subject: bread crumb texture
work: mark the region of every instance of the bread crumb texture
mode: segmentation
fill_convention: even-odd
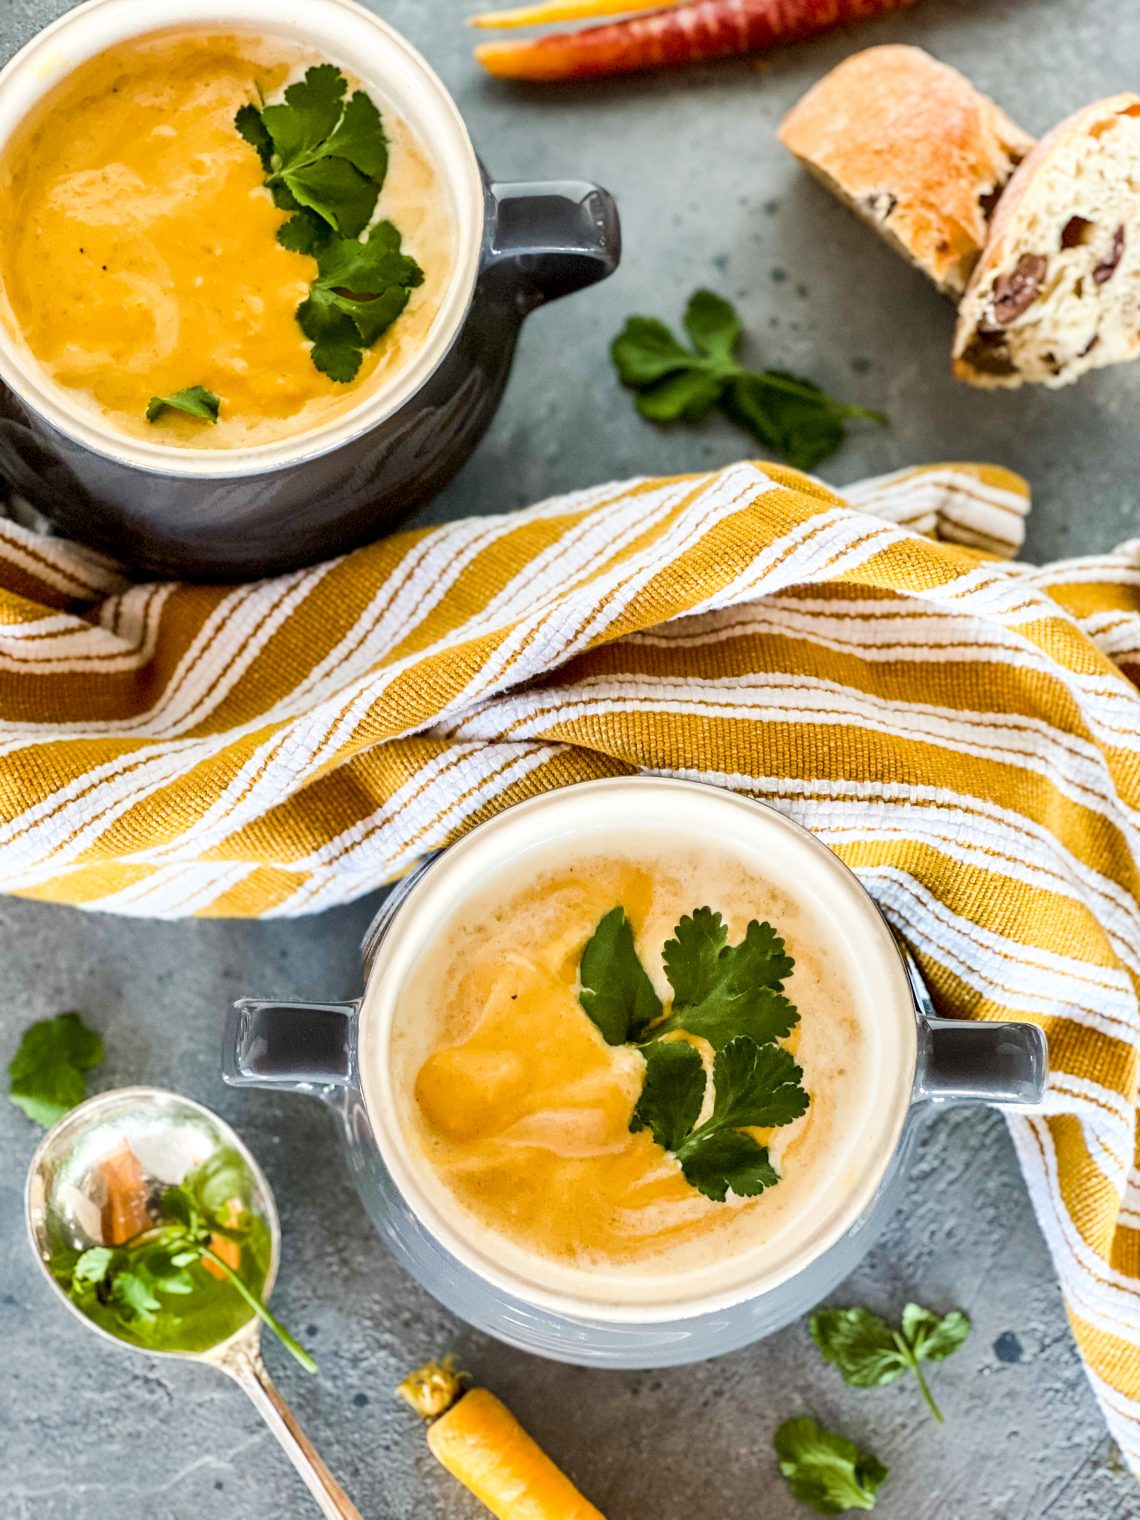
[[[1140,96],[1121,94],[1083,109],[1054,129],[1021,165],[999,205],[988,245],[961,305],[954,347],[954,374],[977,386],[1015,388],[1028,381],[1059,388],[1090,370],[1131,360],[1140,352]]]

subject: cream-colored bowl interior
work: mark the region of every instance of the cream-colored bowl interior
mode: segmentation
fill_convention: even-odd
[[[900,954],[877,908],[852,874],[821,842],[773,810],[715,787],[665,779],[623,778],[569,787],[519,805],[477,829],[445,853],[410,891],[372,964],[361,1011],[359,1062],[364,1095],[376,1140],[391,1176],[418,1219],[452,1255],[484,1279],[528,1303],[560,1313],[610,1322],[657,1322],[719,1310],[771,1290],[807,1266],[848,1230],[869,1204],[898,1143],[913,1088],[918,1033],[913,1000]],[[868,1042],[867,1081],[849,1143],[788,1224],[753,1249],[718,1263],[652,1280],[540,1261],[500,1236],[472,1228],[399,1121],[404,1095],[394,1091],[390,1056],[394,1010],[420,956],[431,951],[433,932],[489,879],[505,869],[518,873],[529,852],[542,853],[552,842],[572,840],[584,856],[604,852],[608,841],[640,833],[657,842],[672,831],[707,842],[723,839],[752,858],[756,872],[798,901],[807,901],[828,926],[853,973]]]
[[[0,72],[0,150],[35,103],[75,67],[103,50],[143,34],[189,24],[254,29],[311,49],[356,75],[381,107],[407,120],[435,164],[447,196],[455,240],[454,266],[434,322],[413,360],[378,389],[363,392],[360,403],[330,421],[287,440],[233,450],[190,450],[123,437],[51,380],[28,349],[0,321],[0,379],[32,409],[85,447],[141,469],[182,476],[231,478],[276,469],[331,450],[383,422],[422,386],[445,354],[467,311],[478,271],[483,229],[483,190],[478,164],[462,119],[442,83],[420,55],[384,21],[351,0],[160,0],[89,0],[38,34]]]

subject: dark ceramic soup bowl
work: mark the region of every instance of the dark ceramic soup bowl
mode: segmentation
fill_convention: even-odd
[[[104,49],[162,26],[197,25],[256,29],[304,45],[355,74],[382,107],[407,120],[436,166],[454,231],[453,269],[436,318],[416,354],[393,378],[336,419],[286,440],[242,449],[187,449],[118,435],[82,400],[54,383],[5,323],[0,323],[0,473],[60,528],[147,572],[201,579],[238,579],[282,571],[339,553],[377,536],[433,497],[466,461],[492,418],[506,381],[521,321],[536,306],[605,278],[619,263],[620,235],[616,207],[607,192],[587,182],[496,183],[483,172],[455,104],[424,59],[372,11],[344,0],[166,0],[157,12],[152,0],[89,0],[40,33],[0,72],[0,141],[5,141],[40,96],[80,63]]]

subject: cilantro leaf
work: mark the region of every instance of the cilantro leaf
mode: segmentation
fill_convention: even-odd
[[[695,348],[706,356],[731,360],[743,330],[740,318],[730,303],[712,292],[703,289],[695,292],[690,298],[683,320],[686,331]]]
[[[346,102],[347,82],[341,71],[331,64],[310,67],[303,78],[286,88],[283,101],[260,108],[243,104],[234,119],[238,132],[257,152],[276,204],[283,209],[307,208],[345,238],[356,238],[371,221],[388,166],[388,145],[379,110],[365,93],[357,90]]]
[[[808,1108],[808,1095],[798,1083],[802,1073],[787,1050],[773,1046],[761,1046],[741,1035],[722,1047],[714,1061],[714,1102],[711,1117],[673,1148],[688,1182],[708,1197],[723,1202],[729,1188],[739,1196],[754,1196],[779,1182],[779,1175],[770,1162],[767,1149],[745,1130],[752,1127],[779,1127],[799,1117]]]
[[[151,398],[145,413],[147,421],[153,424],[168,410],[172,409],[208,421],[212,424],[217,424],[221,401],[218,396],[203,386],[197,385],[165,397],[155,396]]]
[[[782,983],[795,966],[782,941],[770,923],[749,922],[743,942],[731,947],[727,945],[727,930],[719,914],[706,907],[681,920],[664,949],[665,972],[675,993],[673,1011],[657,1033],[679,1028],[709,1041],[717,1050],[738,1034],[746,1034],[761,1045],[786,1037],[799,1019],[798,1011],[782,992]]]
[[[837,1367],[849,1386],[864,1388],[884,1386],[904,1375],[909,1369],[909,1361],[896,1342],[895,1333],[885,1321],[865,1308],[854,1307],[846,1309],[827,1309],[816,1312],[809,1321],[810,1332],[825,1360]]]
[[[794,1497],[820,1514],[833,1515],[853,1510],[873,1510],[877,1493],[889,1475],[889,1470],[872,1454],[861,1451],[846,1437],[825,1430],[808,1416],[784,1421],[775,1433],[774,1444],[781,1470]]]
[[[962,1311],[954,1310],[941,1317],[913,1303],[908,1303],[904,1308],[902,1319],[902,1334],[918,1361],[937,1361],[944,1360],[958,1350],[968,1337],[972,1328],[970,1320]]]
[[[245,104],[236,112],[235,125],[240,135],[258,153],[263,169],[267,174],[271,171],[273,152],[273,141],[264,124],[261,111],[251,104]]]
[[[638,392],[637,405],[643,416],[657,423],[698,423],[717,405],[730,419],[800,469],[810,469],[834,452],[844,441],[847,421],[860,419],[886,426],[884,414],[833,399],[814,383],[779,370],[751,371],[733,358],[743,329],[733,306],[709,290],[697,290],[689,300],[683,323],[695,349],[687,350],[666,325],[654,318],[633,315],[611,345],[611,355],[622,385]]]
[[[30,1118],[47,1128],[84,1099],[86,1092],[86,1073],[101,1065],[106,1055],[102,1039],[86,1026],[77,1012],[66,1012],[53,1018],[37,1021],[25,1030],[18,1047],[8,1065],[10,1099]]]
[[[74,1282],[85,1286],[94,1287],[105,1280],[114,1258],[115,1253],[113,1249],[103,1246],[96,1246],[88,1249],[80,1254],[72,1269]]]
[[[400,235],[390,222],[380,222],[361,240],[332,237],[309,243],[319,266],[307,299],[297,307],[297,319],[304,333],[313,342],[312,359],[317,369],[343,384],[355,378],[363,359],[363,350],[376,342],[406,306],[411,290],[423,282],[423,273],[416,261],[400,252]],[[301,218],[295,217],[282,228],[294,245],[312,236]]]
[[[625,327],[611,345],[611,354],[622,383],[630,388],[639,389],[680,371],[701,369],[701,361],[682,346],[664,323],[652,318],[634,316],[629,318]]]
[[[602,918],[581,955],[578,1000],[609,1045],[619,1045],[639,1037],[662,1013],[662,1005],[636,951],[632,929],[624,909],[618,905]]]
[[[697,1049],[683,1041],[653,1041],[641,1049],[647,1064],[644,1086],[629,1125],[632,1132],[649,1129],[657,1143],[667,1150],[676,1151],[697,1122],[703,1102],[706,1084],[704,1067]]]
[[[919,1363],[944,1360],[961,1346],[972,1330],[968,1317],[957,1309],[941,1317],[911,1302],[903,1310],[901,1330],[895,1331],[887,1322],[863,1307],[819,1310],[809,1321],[810,1332],[825,1359],[838,1368],[848,1385],[858,1387],[884,1386],[910,1371],[914,1373],[925,1401],[935,1421],[944,1422]]]
[[[775,1128],[791,1123],[808,1110],[809,1097],[800,1084],[803,1072],[786,1049],[774,1045],[760,1046],[748,1037],[739,1036],[723,1046],[716,1056],[714,1067],[715,1102],[710,1123],[718,1126]]]
[[[697,1130],[676,1153],[686,1181],[705,1196],[717,1202],[724,1202],[730,1188],[738,1197],[754,1197],[778,1183],[779,1175],[770,1163],[768,1150],[744,1130],[716,1128],[710,1125]]]

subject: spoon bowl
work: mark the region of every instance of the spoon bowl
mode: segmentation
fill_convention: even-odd
[[[233,1130],[207,1108],[178,1094],[158,1088],[134,1087],[98,1094],[69,1111],[44,1136],[30,1161],[25,1192],[26,1219],[33,1253],[57,1295],[86,1328],[108,1342],[133,1351],[205,1363],[227,1374],[245,1390],[290,1458],[327,1520],[360,1520],[359,1514],[300,1428],[266,1373],[260,1351],[260,1321],[252,1312],[235,1329],[213,1336],[207,1326],[196,1335],[190,1326],[191,1347],[167,1348],[141,1344],[94,1321],[77,1306],[51,1269],[52,1260],[62,1252],[121,1243],[108,1236],[105,1168],[128,1147],[141,1167],[149,1193],[179,1184],[220,1149],[232,1150],[241,1157],[250,1178],[249,1210],[264,1222],[268,1234],[269,1255],[261,1298],[267,1302],[278,1272],[281,1227],[272,1191],[256,1160]]]

